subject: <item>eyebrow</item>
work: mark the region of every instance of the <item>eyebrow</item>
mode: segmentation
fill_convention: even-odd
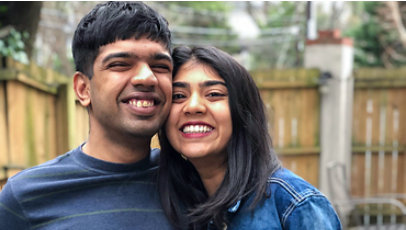
[[[227,87],[225,82],[221,81],[212,80],[208,81],[204,81],[204,82],[199,84],[200,87],[208,87],[216,85],[222,85],[226,87]],[[173,87],[186,88],[190,88],[190,84],[185,82],[173,82]]]
[[[227,87],[225,83],[226,82],[221,81],[211,80],[212,81],[207,81],[203,82],[202,86],[207,87],[217,85],[222,85],[226,87]]]
[[[166,54],[162,53],[156,53],[152,55],[151,56],[150,58],[154,60],[166,60],[172,63],[172,57]]]
[[[116,58],[137,58],[138,56],[134,54],[131,54],[127,52],[121,52],[117,53],[114,53],[110,54],[107,56],[102,60],[102,64],[104,64],[110,60]]]
[[[126,52],[119,52],[117,53],[113,53],[108,55],[102,60],[102,64],[104,64],[110,60],[116,58],[134,58],[136,59],[140,57],[136,55],[137,54]],[[172,63],[172,59],[171,56],[168,55],[163,53],[155,53],[151,55],[150,55],[149,59],[156,60],[166,60]]]
[[[188,83],[180,82],[173,82],[172,86],[174,87],[183,88],[189,88],[189,84]]]

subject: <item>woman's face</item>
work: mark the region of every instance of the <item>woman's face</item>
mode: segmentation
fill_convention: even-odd
[[[232,124],[229,104],[228,91],[224,80],[209,66],[191,61],[189,61],[180,68],[173,80],[173,103],[166,126],[166,130],[167,136],[174,149],[181,153],[193,163],[203,162],[208,163],[212,162],[223,163],[226,156],[226,147],[232,135]]]

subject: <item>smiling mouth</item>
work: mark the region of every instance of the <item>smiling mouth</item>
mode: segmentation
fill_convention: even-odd
[[[188,125],[186,126],[185,126],[180,130],[184,133],[207,133],[212,131],[213,129],[212,127],[205,125]]]
[[[153,107],[155,104],[154,100],[143,100],[131,99],[127,101],[127,103],[138,108],[146,108]]]

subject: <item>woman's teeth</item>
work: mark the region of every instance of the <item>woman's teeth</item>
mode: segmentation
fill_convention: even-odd
[[[183,128],[182,132],[187,133],[204,133],[209,132],[213,130],[214,129],[210,127],[205,125],[191,125],[187,126],[183,127]]]

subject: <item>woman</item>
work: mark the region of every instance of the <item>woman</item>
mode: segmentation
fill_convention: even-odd
[[[264,106],[257,87],[248,72],[229,55],[213,47],[199,48],[177,47],[173,53],[174,64],[173,79],[173,105],[167,122],[160,134],[161,151],[159,186],[163,208],[169,219],[180,229],[306,229],[341,229],[340,223],[334,210],[326,198],[315,188],[289,171],[281,167],[272,148],[271,139],[268,133]]]

